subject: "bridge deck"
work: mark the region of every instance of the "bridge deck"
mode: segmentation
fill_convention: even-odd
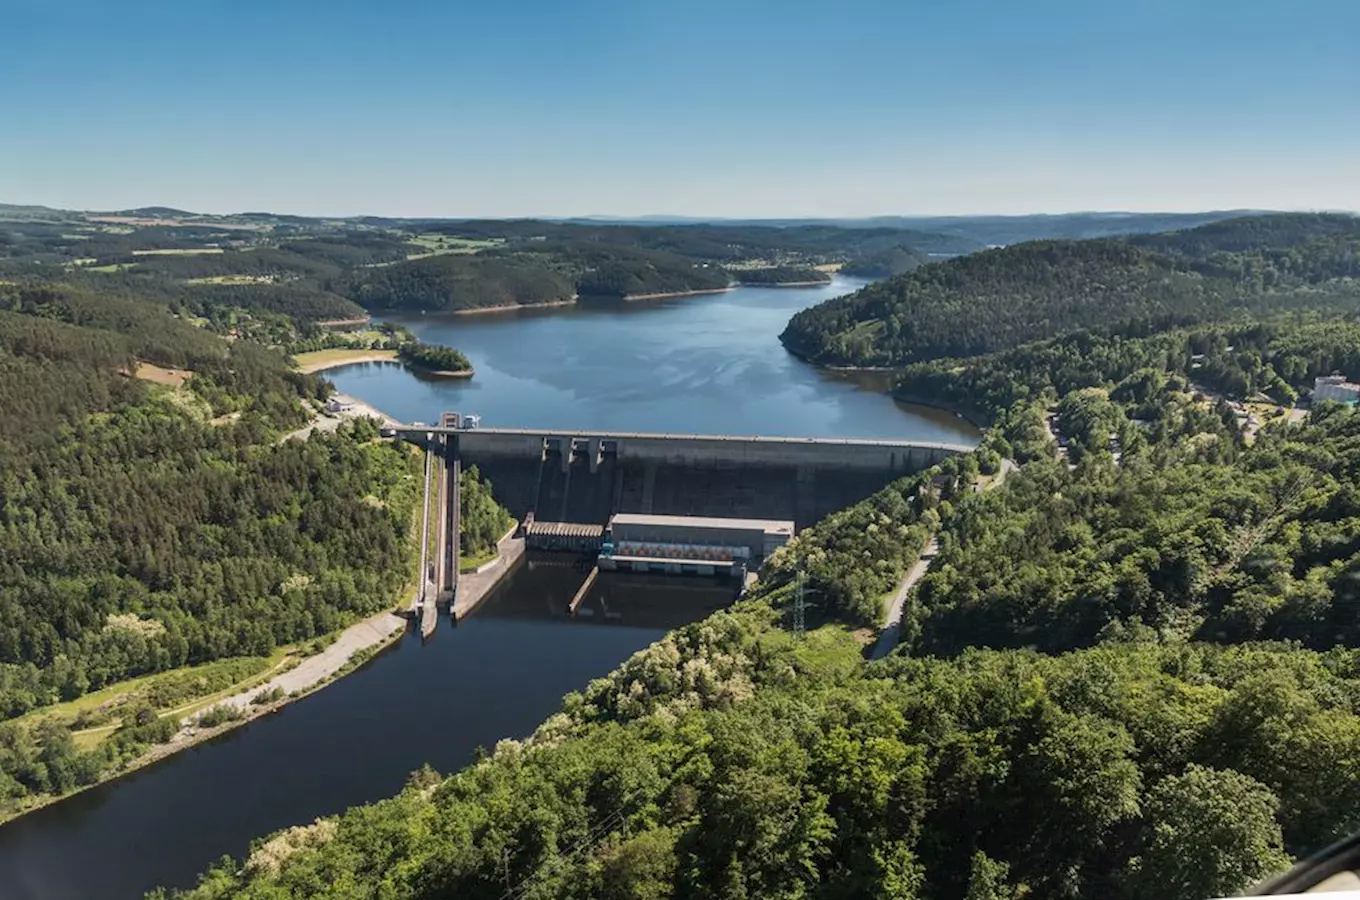
[[[740,443],[760,443],[781,445],[808,444],[877,447],[930,448],[966,454],[974,449],[973,445],[944,442],[930,442],[908,439],[874,438],[831,438],[755,435],[720,435],[689,433],[616,432],[563,429],[484,428],[468,429],[438,426],[416,425],[398,425],[391,428],[397,434],[488,434],[492,435],[613,440],[649,440],[710,441]]]

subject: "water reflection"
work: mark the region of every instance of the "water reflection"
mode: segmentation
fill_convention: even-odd
[[[728,606],[736,598],[737,584],[726,578],[670,576],[614,572],[601,572],[575,614],[566,609],[593,565],[593,559],[566,554],[531,553],[519,563],[512,579],[493,592],[483,606],[474,612],[474,617],[485,620],[512,619],[546,620],[577,626],[616,626],[666,632]]]

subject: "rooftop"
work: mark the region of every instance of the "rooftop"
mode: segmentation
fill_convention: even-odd
[[[611,524],[654,525],[665,525],[756,530],[793,535],[795,522],[786,520],[771,520],[690,516],[658,515],[631,513],[616,513],[611,519]]]

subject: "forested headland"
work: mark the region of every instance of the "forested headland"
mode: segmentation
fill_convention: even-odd
[[[527,741],[502,741],[486,759],[448,778],[418,771],[400,796],[261,841],[245,861],[216,867],[188,897],[467,896],[636,897],[1205,898],[1235,894],[1360,826],[1360,641],[1354,571],[1360,571],[1360,412],[1332,403],[1293,408],[1316,374],[1360,367],[1360,324],[1316,312],[1147,328],[1135,337],[1094,327],[980,356],[921,362],[904,370],[903,388],[969,399],[993,424],[979,450],[899,482],[802,532],[767,564],[753,593],[734,609],[676,632],[575,695]],[[940,552],[907,603],[897,652],[869,663],[858,629],[879,624],[886,601],[933,534]],[[806,636],[792,630],[790,606],[800,582],[808,602]]]
[[[468,375],[472,374],[472,364],[462,352],[454,348],[412,340],[398,345],[398,357],[408,365],[437,374],[451,374]]]
[[[826,272],[807,267],[785,266],[769,266],[732,271],[732,277],[740,284],[760,286],[806,285],[829,284],[832,276]]]
[[[930,256],[908,245],[900,245],[846,262],[840,269],[841,273],[850,276],[868,278],[885,278],[901,274],[925,264],[930,261]]]
[[[81,706],[78,714],[49,709],[126,680],[198,665],[198,688],[211,691],[262,669],[279,648],[299,644],[395,604],[415,562],[409,539],[420,470],[407,449],[376,441],[376,426],[359,424],[301,441],[279,441],[281,435],[305,422],[329,388],[319,378],[294,374],[281,354],[251,341],[228,342],[151,300],[59,284],[40,286],[0,285],[0,816],[12,813],[38,798],[94,782],[178,730],[177,720],[157,714],[198,695],[166,676],[113,701]],[[93,728],[107,733],[103,739],[73,739],[71,732]]]

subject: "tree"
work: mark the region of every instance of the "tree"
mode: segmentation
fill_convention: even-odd
[[[1157,783],[1149,793],[1144,808],[1143,852],[1135,863],[1130,896],[1152,900],[1192,900],[1237,894],[1290,864],[1275,815],[1279,800],[1268,788],[1242,773],[1190,764],[1183,775],[1170,776]]]
[[[675,834],[668,829],[654,829],[622,843],[602,854],[601,883],[600,897],[604,900],[664,900],[672,895],[677,863],[675,848]]]
[[[993,860],[980,850],[973,854],[971,870],[965,900],[1015,900],[1019,895],[1017,888],[1008,881],[1010,868],[1008,864]]]

